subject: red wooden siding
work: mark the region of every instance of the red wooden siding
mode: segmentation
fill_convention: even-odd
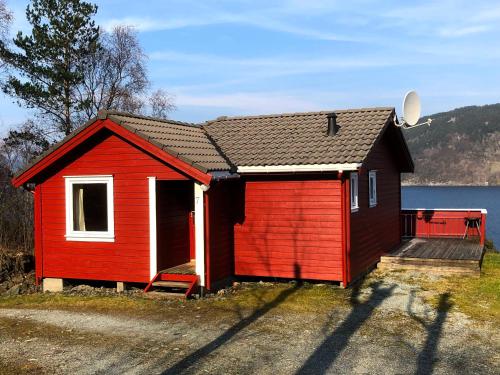
[[[194,201],[193,182],[189,181],[157,181],[157,266],[159,271],[177,265],[189,262],[190,260],[190,213],[193,209]]]
[[[42,204],[42,185],[36,185],[34,193],[34,228],[35,234],[34,238],[35,246],[35,266],[36,284],[38,285],[41,281],[43,272],[42,265],[43,254],[42,243],[42,210],[41,212]]]
[[[209,255],[207,258],[209,280],[207,284],[208,289],[215,282],[223,280],[234,275],[234,227],[235,221],[238,211],[238,195],[241,188],[241,183],[234,181],[226,181],[213,185],[208,192],[209,200],[209,213],[208,217],[209,223],[209,234],[208,238],[209,244]]]
[[[351,213],[350,220],[351,235],[350,240],[350,280],[366,270],[377,261],[383,253],[388,251],[400,243],[399,217],[400,213],[400,173],[396,161],[397,157],[391,153],[389,141],[384,137],[371,151],[358,177],[359,189],[359,211]],[[370,170],[377,170],[377,206],[369,208],[368,174]]]
[[[339,180],[327,179],[310,180],[290,177],[287,181],[277,178],[273,180],[247,180],[244,187],[244,215],[235,227],[235,275],[331,280],[342,281],[342,239],[341,208],[341,184]]]
[[[166,180],[186,180],[187,177],[117,136],[103,129],[95,138],[84,143],[63,159],[47,173],[49,177],[41,183],[42,195],[42,205],[41,222],[43,226],[43,237],[41,242],[43,250],[43,277],[48,277],[145,282],[149,282],[149,227],[148,176],[154,176]],[[114,175],[115,243],[65,241],[65,189],[63,176],[74,176],[77,175]]]

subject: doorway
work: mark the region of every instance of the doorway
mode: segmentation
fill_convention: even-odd
[[[194,188],[192,181],[156,181],[156,207],[157,229],[157,271],[164,270],[191,262],[194,266],[195,251],[194,248]]]

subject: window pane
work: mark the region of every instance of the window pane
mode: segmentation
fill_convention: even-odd
[[[352,173],[351,176],[351,208],[357,208],[358,206],[358,176],[356,173]]]
[[[73,230],[78,231],[108,231],[107,208],[107,185],[103,183],[96,183],[94,184],[73,184]]]

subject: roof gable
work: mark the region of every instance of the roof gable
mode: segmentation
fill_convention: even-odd
[[[103,129],[107,129],[114,133],[119,135],[146,151],[178,169],[197,180],[204,183],[209,183],[211,179],[207,169],[184,155],[189,153],[182,153],[182,147],[179,146],[177,150],[173,150],[155,140],[153,137],[143,133],[138,129],[129,124],[120,124],[118,119],[112,119],[111,113],[100,113],[99,117],[91,120],[58,143],[53,146],[24,169],[15,175],[12,182],[16,186],[20,186],[30,181],[43,170],[58,160],[79,145]],[[137,116],[136,118],[145,119]]]
[[[169,153],[205,172],[212,171],[226,171],[231,169],[231,165],[210,139],[201,126],[189,123],[167,120],[158,119],[117,112],[107,112],[107,118],[148,140]]]

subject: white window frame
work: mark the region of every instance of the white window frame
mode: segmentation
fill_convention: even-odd
[[[369,207],[375,207],[377,204],[377,175],[376,170],[370,170],[368,174],[368,181],[369,201]],[[373,186],[373,197],[372,194],[372,184]]]
[[[67,241],[109,242],[115,242],[114,223],[114,204],[113,181],[113,176],[109,175],[99,175],[97,176],[65,176],[65,193],[66,215],[66,232],[65,237]],[[103,183],[107,185],[107,211],[108,231],[75,231],[73,223],[73,184],[95,184],[97,183]]]
[[[357,212],[359,209],[359,179],[358,172],[351,172],[350,175],[350,194],[351,212]]]

